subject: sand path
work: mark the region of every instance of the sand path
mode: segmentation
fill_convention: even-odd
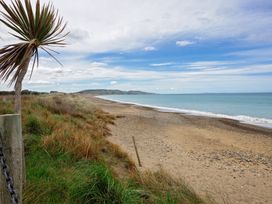
[[[226,202],[231,204],[238,203],[272,203],[272,130],[267,130],[246,125],[240,125],[235,121],[220,119],[213,119],[204,117],[188,116],[180,114],[170,113],[163,113],[152,109],[116,103],[97,99],[90,97],[91,101],[104,110],[115,115],[124,116],[117,119],[115,125],[110,127],[113,135],[108,139],[113,143],[117,144],[130,155],[133,160],[137,161],[132,141],[132,135],[136,138],[140,156],[143,164],[143,169],[155,170],[161,167],[165,169],[174,176],[181,177],[193,187],[198,193],[202,194],[209,193],[220,203]]]

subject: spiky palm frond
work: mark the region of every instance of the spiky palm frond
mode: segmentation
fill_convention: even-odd
[[[63,33],[67,24],[63,22],[63,18],[58,16],[58,11],[55,10],[51,3],[40,5],[40,0],[36,0],[35,10],[29,0],[24,0],[24,4],[19,0],[12,0],[12,3],[9,5],[0,0],[0,4],[4,10],[1,13],[2,17],[0,21],[13,31],[10,34],[20,40],[20,43],[9,45],[1,49],[0,50],[0,79],[8,80],[12,74],[11,84],[16,81],[24,63],[28,59],[34,57],[32,68],[33,71],[34,66],[39,64],[39,47],[60,63],[53,55],[50,46],[65,46],[64,39],[68,33]]]

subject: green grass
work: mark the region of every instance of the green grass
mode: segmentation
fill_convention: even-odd
[[[113,203],[117,204],[126,203],[140,203],[140,197],[136,190],[132,187],[128,185],[122,183],[112,175],[111,171],[104,165],[99,163],[95,163],[91,164],[85,163],[84,165],[80,164],[74,173],[77,177],[71,188],[70,194],[73,202],[76,203],[97,203],[101,204],[106,203]],[[81,170],[84,169],[84,171]]]
[[[112,204],[183,204],[198,204],[211,203],[211,201],[204,200],[195,193],[190,187],[180,180],[176,180],[171,177],[164,171],[139,173],[134,164],[124,152],[116,145],[112,144],[105,139],[110,133],[107,124],[114,124],[114,117],[96,108],[81,97],[73,95],[44,95],[46,96],[23,97],[23,126],[25,150],[27,182],[24,188],[23,199],[23,204]],[[12,109],[12,100],[10,99],[0,100],[0,114],[10,113]]]
[[[140,198],[135,189],[132,188],[122,183],[114,177],[110,169],[101,161],[79,160],[75,159],[73,155],[62,151],[50,153],[45,150],[40,143],[41,136],[37,135],[32,135],[27,138],[26,143],[28,146],[26,154],[27,178],[27,185],[24,194],[24,203],[46,203],[50,204],[65,203],[121,203],[140,203]]]

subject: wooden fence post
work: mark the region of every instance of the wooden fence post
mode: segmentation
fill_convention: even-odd
[[[22,203],[22,191],[23,185],[22,187],[23,175],[23,141],[21,123],[21,116],[17,114],[12,115],[0,115],[0,135],[2,142],[4,154],[6,158],[8,166],[9,166],[11,175],[13,179],[15,189],[18,195],[20,204]],[[7,204],[11,203],[10,199],[10,195],[7,189],[5,180],[2,171],[1,167],[0,180],[0,204]]]
[[[132,138],[135,150],[138,161],[139,166],[142,167],[142,166],[139,155],[136,143],[135,138],[133,135]]]

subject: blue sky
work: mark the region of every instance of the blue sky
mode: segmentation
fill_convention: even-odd
[[[80,0],[68,3],[64,0],[53,1],[55,6],[68,23],[68,30],[72,32],[67,39],[68,47],[57,50],[61,53],[58,57],[65,65],[61,67],[42,52],[41,65],[36,69],[32,78],[26,77],[23,88],[41,91],[47,91],[54,90],[71,92],[86,89],[96,89],[100,88],[130,90],[139,90],[162,93],[194,93],[217,92],[272,92],[272,0],[194,0],[190,1],[182,0],[141,0],[137,1],[131,0],[124,1],[120,0]],[[0,45],[17,41],[8,35],[8,30],[1,24],[0,31],[1,40]],[[0,90],[13,89],[1,83]]]

